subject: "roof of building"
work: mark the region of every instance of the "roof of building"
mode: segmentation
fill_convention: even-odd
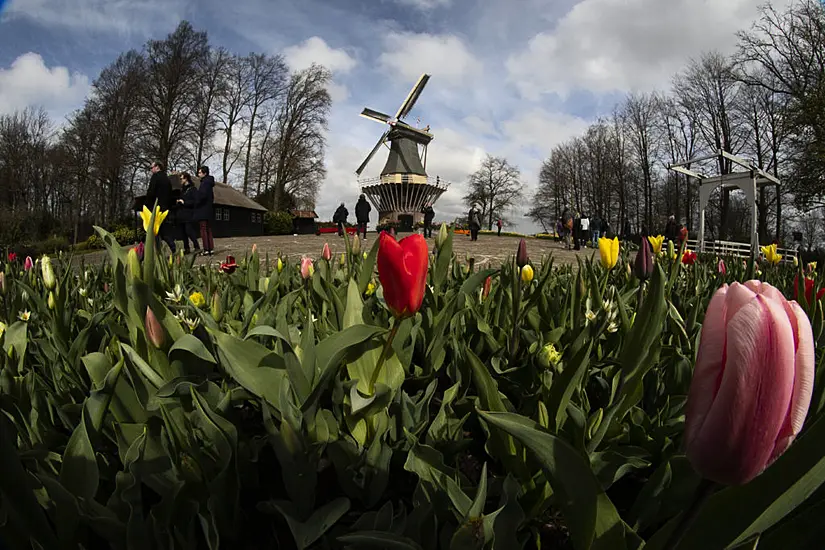
[[[214,188],[214,204],[218,206],[229,206],[264,212],[269,210],[228,184],[216,181]],[[181,187],[180,173],[173,172],[168,174],[173,190],[179,190]],[[196,176],[192,176],[192,180],[195,186],[199,187],[200,181]]]
[[[314,219],[319,217],[316,212],[311,210],[300,210],[294,209],[290,210],[290,214],[294,217],[299,218],[310,218]]]

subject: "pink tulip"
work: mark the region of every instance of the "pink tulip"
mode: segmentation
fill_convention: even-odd
[[[34,265],[34,263],[31,257],[29,256],[25,257],[24,268],[25,271],[29,271]]]
[[[300,272],[303,279],[307,279],[311,277],[314,272],[314,266],[311,258],[303,257],[301,261],[300,268]]]
[[[684,441],[687,457],[695,469],[707,479],[727,485],[745,484],[758,475],[787,449],[801,429],[811,401],[814,376],[814,346],[811,326],[807,316],[795,301],[788,301],[774,286],[752,279],[744,284],[723,285],[714,295],[707,309],[687,404]]]
[[[331,260],[331,251],[329,247],[328,243],[325,243],[323,248],[322,255],[323,259],[327,260],[327,261]]]
[[[723,258],[718,261],[717,267],[718,273],[722,275],[726,275],[726,268]]]

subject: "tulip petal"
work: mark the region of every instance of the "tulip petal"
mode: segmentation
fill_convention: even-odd
[[[775,442],[784,423],[793,392],[794,364],[793,332],[790,321],[781,304],[758,295],[749,303],[741,307],[727,325],[726,358],[719,389],[705,420],[703,428],[688,449],[688,458],[697,470],[707,478],[725,484],[742,484],[748,482],[766,467],[773,452]]]
[[[795,347],[795,366],[792,397],[785,423],[781,430],[769,462],[776,460],[790,445],[801,430],[807,415],[812,396],[815,374],[815,356],[813,336],[810,322],[804,310],[795,302],[784,302],[784,306],[792,325]]]
[[[699,347],[687,404],[686,419],[684,438],[686,447],[690,448],[693,441],[702,431],[706,416],[712,405],[716,394],[724,363],[726,304],[727,285],[723,285],[716,292],[712,298],[707,309],[702,327]]]
[[[730,286],[726,295],[726,323],[729,323],[742,307],[750,303],[757,294],[757,293],[747,286],[734,281]]]

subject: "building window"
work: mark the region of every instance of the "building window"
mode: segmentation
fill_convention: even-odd
[[[215,220],[220,222],[222,214],[222,209],[220,208],[215,208]]]
[[[230,209],[226,208],[224,208],[223,211],[223,220],[226,221],[230,221]]]

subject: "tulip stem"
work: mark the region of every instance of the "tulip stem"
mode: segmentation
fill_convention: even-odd
[[[515,364],[516,356],[518,349],[519,323],[521,299],[521,284],[520,269],[517,264],[514,264],[515,268],[515,283],[513,293],[513,325],[510,343],[510,356],[511,364]]]
[[[368,388],[370,396],[374,392],[374,388],[386,359],[389,355],[389,351],[400,326],[399,320],[395,319],[387,340],[383,348],[377,364],[371,377]]]
[[[676,527],[669,537],[667,542],[664,546],[665,550],[675,550],[688,530],[697,518],[700,511],[704,504],[714,492],[717,488],[717,484],[707,479],[703,478],[699,483],[689,506],[684,513]]]

